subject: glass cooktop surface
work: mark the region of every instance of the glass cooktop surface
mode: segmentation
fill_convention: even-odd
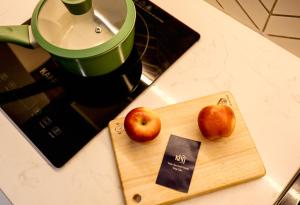
[[[125,63],[111,73],[97,77],[79,77],[65,71],[51,58],[49,54],[40,48],[32,49],[23,48],[12,44],[0,43],[0,105],[3,113],[15,124],[28,140],[42,155],[49,163],[56,167],[61,167],[100,131],[107,126],[109,121],[115,117],[142,92],[149,86],[186,51],[200,38],[199,34],[151,2],[142,0],[135,0],[137,15],[135,30],[135,41],[133,49]]]

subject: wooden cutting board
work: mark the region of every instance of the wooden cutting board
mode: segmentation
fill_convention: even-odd
[[[204,194],[261,177],[265,175],[265,168],[235,101],[231,93],[226,92],[216,94],[156,109],[161,118],[162,128],[159,136],[152,141],[145,143],[139,143],[131,140],[126,133],[123,126],[124,118],[118,118],[113,120],[109,123],[109,127],[119,173],[125,199],[128,205],[143,205],[166,204],[186,199],[197,195]],[[189,189],[188,193],[181,192],[156,184],[156,180],[161,164],[168,140],[171,134],[199,141],[201,141],[201,145]],[[221,139],[216,141],[209,141],[202,136],[197,125],[197,117],[200,110],[205,106],[218,103],[219,101],[226,103],[234,110],[236,117],[236,126],[234,132],[230,137]]]

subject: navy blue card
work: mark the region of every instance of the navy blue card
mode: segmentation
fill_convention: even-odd
[[[171,135],[168,142],[160,169],[155,183],[181,192],[188,193],[189,188],[193,173],[198,154],[200,148],[201,142],[192,140],[174,135]]]

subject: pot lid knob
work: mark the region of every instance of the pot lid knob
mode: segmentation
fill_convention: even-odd
[[[91,9],[92,5],[92,1],[90,0],[61,0],[70,12],[71,13],[75,15],[79,15],[83,14],[87,12]]]

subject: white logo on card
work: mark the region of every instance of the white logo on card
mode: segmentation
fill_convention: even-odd
[[[185,164],[186,158],[186,156],[182,154],[178,154],[180,155],[175,155],[175,161],[177,161],[182,164]]]

